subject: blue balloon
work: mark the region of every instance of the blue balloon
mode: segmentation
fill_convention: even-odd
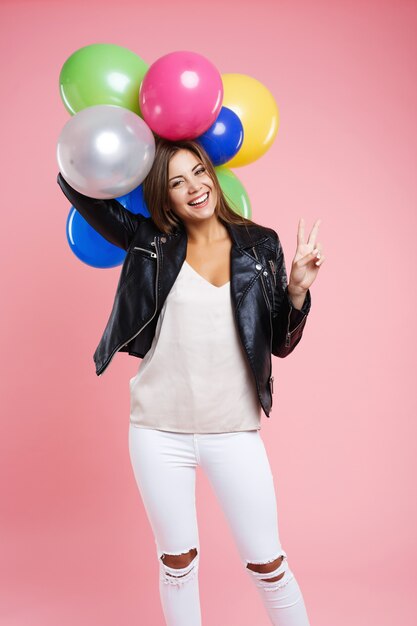
[[[72,251],[78,259],[90,266],[97,268],[110,268],[118,266],[122,264],[125,258],[126,254],[125,250],[116,246],[108,241],[93,228],[73,206],[72,206],[67,219],[66,228],[66,234],[68,243]],[[120,197],[116,198],[126,209],[135,214],[141,214],[147,217],[151,216],[143,197],[143,186],[141,184],[129,193]]]
[[[131,212],[135,214],[141,214],[147,217],[151,216],[144,199],[143,192],[143,183],[129,193],[120,197],[116,198],[121,204]]]
[[[210,128],[203,134],[195,139],[204,148],[211,160],[214,166],[222,165],[235,156],[242,144],[244,136],[244,132],[242,123],[239,117],[230,109],[223,106],[216,120]]]

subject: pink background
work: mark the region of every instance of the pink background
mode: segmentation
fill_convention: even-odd
[[[317,217],[322,219],[319,237],[326,259],[312,288],[312,308],[301,344],[287,360],[274,358],[275,398],[270,421],[263,416],[262,433],[276,480],[281,539],[303,592],[313,626],[416,624],[416,499],[415,312],[417,3],[412,1],[222,2],[98,2],[2,2],[0,10],[2,70],[1,160],[2,174],[2,373],[0,565],[0,624],[10,626],[163,625],[153,538],[134,479],[128,455],[129,381],[141,362],[119,353],[104,376],[96,377],[92,356],[110,312],[120,269],[100,270],[81,264],[66,243],[65,224],[70,207],[57,184],[56,141],[69,116],[60,99],[57,80],[64,61],[79,47],[98,42],[125,45],[150,63],[173,50],[191,50],[207,56],[222,73],[237,72],[255,76],[271,90],[280,108],[281,124],[275,143],[266,155],[249,166],[234,169],[251,198],[254,219],[279,230],[289,270],[295,252],[298,217],[305,217],[307,235]],[[204,624],[265,626],[269,623],[255,588],[244,571],[223,514],[203,473],[199,473],[197,491],[202,556],[200,580]]]

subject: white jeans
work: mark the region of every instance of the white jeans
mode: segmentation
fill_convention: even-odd
[[[304,600],[279,539],[276,500],[272,473],[263,441],[258,430],[213,434],[187,434],[139,427],[129,424],[129,452],[134,474],[155,539],[160,570],[159,587],[163,612],[167,626],[201,626],[201,618],[198,575],[200,551],[195,498],[196,466],[200,465],[206,474],[218,498],[234,537],[245,569],[256,585],[272,624],[279,626],[309,626]],[[162,560],[169,555],[184,555],[190,552],[187,567],[170,567]],[[280,579],[268,583],[269,578]]]

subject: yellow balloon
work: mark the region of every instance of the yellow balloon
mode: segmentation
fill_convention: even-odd
[[[259,81],[247,75],[235,73],[221,74],[224,89],[223,106],[229,108],[238,115],[243,125],[244,137],[241,148],[233,158],[224,164],[229,168],[244,166],[260,158],[271,146],[277,134],[279,125],[279,111],[275,100],[270,91]]]

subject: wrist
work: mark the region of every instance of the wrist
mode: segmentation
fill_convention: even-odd
[[[301,310],[305,302],[308,289],[306,290],[301,288],[297,288],[293,289],[293,288],[289,286],[287,292],[288,290],[288,298],[293,308],[299,311]]]
[[[301,297],[305,296],[308,290],[308,288],[306,289],[298,286],[294,286],[289,283],[287,287],[288,293],[291,296],[296,298],[301,296]]]

